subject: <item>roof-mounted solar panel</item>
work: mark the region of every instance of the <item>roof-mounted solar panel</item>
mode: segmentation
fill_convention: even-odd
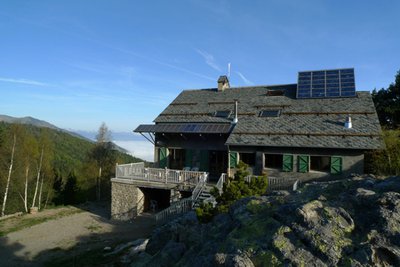
[[[331,70],[311,71],[299,72],[298,77],[297,94],[297,98],[320,98],[343,97],[351,97],[356,95],[355,90],[355,82],[354,71],[353,67],[348,69],[337,69]]]

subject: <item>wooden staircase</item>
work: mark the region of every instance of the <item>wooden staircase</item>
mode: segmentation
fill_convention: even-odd
[[[215,186],[207,184],[208,174],[204,174],[199,180],[196,186],[192,192],[192,196],[188,198],[181,199],[181,200],[173,203],[167,208],[157,213],[155,217],[157,224],[161,224],[166,222],[170,220],[179,215],[194,209],[199,206],[204,202],[216,204],[215,198],[210,194],[210,190]],[[220,180],[216,186],[221,193],[222,191],[222,186],[226,176],[226,174],[222,174]]]

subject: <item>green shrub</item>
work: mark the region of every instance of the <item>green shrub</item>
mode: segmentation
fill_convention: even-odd
[[[211,203],[203,203],[195,210],[198,220],[202,223],[207,223],[211,221],[216,212],[216,210]]]
[[[228,212],[230,206],[236,201],[242,198],[252,196],[257,196],[261,195],[265,193],[268,186],[266,176],[253,177],[248,183],[245,178],[251,174],[247,170],[249,166],[241,161],[237,166],[237,170],[233,178],[229,178],[223,185],[223,192],[220,196],[217,189],[215,188],[210,192],[216,199],[218,204],[214,209],[211,204],[204,205],[197,209],[196,208],[196,213],[200,222],[209,222],[216,213],[223,213]]]
[[[372,173],[382,175],[400,175],[400,130],[383,130],[383,137],[385,142],[386,148],[385,150],[376,150],[372,152],[366,154],[366,162],[365,171],[368,173]]]

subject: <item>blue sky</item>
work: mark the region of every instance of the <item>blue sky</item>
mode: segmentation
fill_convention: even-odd
[[[0,2],[0,113],[16,117],[31,116],[44,120],[66,129],[96,130],[103,120],[113,132],[132,131],[138,124],[149,123],[184,89],[215,87],[218,76],[227,73],[227,64],[231,63],[231,86],[296,83],[297,71],[348,67],[355,67],[357,91],[386,87],[394,80],[394,76],[400,68],[400,21],[398,17],[400,1],[391,0],[383,1],[324,1],[320,0],[300,1],[275,0],[271,1],[213,1],[209,0],[169,1],[104,1],[100,0],[36,1],[15,0]]]

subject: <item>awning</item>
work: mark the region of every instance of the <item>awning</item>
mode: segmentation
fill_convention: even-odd
[[[143,124],[139,126],[133,131],[139,133],[207,133],[218,134],[229,133],[231,129],[232,125],[231,124],[221,123],[218,124],[214,123],[164,123],[158,124],[153,125]]]

